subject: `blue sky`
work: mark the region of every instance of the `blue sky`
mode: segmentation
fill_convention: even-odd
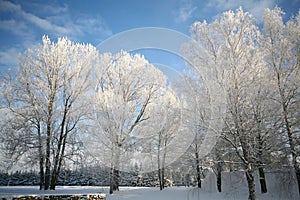
[[[277,5],[285,11],[287,19],[292,15],[296,15],[300,6],[300,0],[177,0],[73,0],[0,0],[0,72],[6,71],[7,67],[13,67],[17,66],[17,55],[32,47],[41,41],[42,35],[47,35],[54,40],[58,37],[65,36],[74,41],[79,42],[90,43],[96,46],[103,41],[118,33],[135,28],[150,27],[158,27],[172,29],[180,32],[189,35],[189,28],[192,23],[197,20],[204,20],[211,21],[223,12],[230,9],[235,9],[242,5],[245,11],[251,12],[260,21],[265,8],[273,8]],[[182,63],[178,57],[169,54],[148,50],[143,52],[151,62],[165,64],[180,70]]]

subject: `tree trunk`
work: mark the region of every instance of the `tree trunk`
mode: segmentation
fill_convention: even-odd
[[[44,185],[44,156],[43,149],[42,138],[41,133],[40,124],[39,121],[37,125],[38,137],[39,145],[38,149],[39,153],[39,162],[40,174],[40,178],[39,189],[42,190]]]
[[[58,167],[56,175],[56,177],[58,177],[60,173],[63,159],[64,158],[64,154],[66,145],[67,135],[68,126],[66,126],[66,133],[64,137],[62,151],[59,161]],[[56,184],[57,178],[54,185],[54,190],[56,186]]]
[[[55,156],[54,159],[54,164],[52,172],[51,180],[51,184],[50,188],[51,190],[55,190],[55,186],[57,181],[58,172],[59,173],[57,169],[58,168],[58,164],[61,156],[60,154],[61,154],[62,136],[60,136],[58,144],[58,149],[55,151],[57,151]]]
[[[157,158],[158,170],[158,174],[159,182],[160,190],[163,190],[163,183],[161,169],[161,162],[160,158],[161,148],[161,141],[162,143],[161,139],[162,141],[161,137],[161,133],[159,133],[158,144],[158,153]]]
[[[297,158],[296,142],[293,136],[293,132],[289,121],[288,118],[287,109],[284,105],[284,115],[286,130],[288,134],[289,143],[290,147],[290,151],[292,156],[292,160],[296,175],[297,179],[298,187],[298,191],[300,195],[300,163],[298,163]]]
[[[217,188],[218,192],[222,192],[222,170],[223,162],[221,161],[222,159],[219,151],[217,150],[216,149],[215,153],[217,161],[216,165],[216,169],[217,183]]]
[[[165,170],[164,166],[162,166],[161,173],[162,173],[161,177],[162,181],[162,189],[166,188],[165,187]]]
[[[114,177],[113,175],[114,179],[113,191],[115,191],[119,190],[119,180],[120,176],[119,171],[118,169],[114,169]]]
[[[117,148],[114,148],[112,158],[113,158],[112,162],[110,181],[110,193],[111,195],[114,191],[119,190],[119,180],[120,176],[119,171],[120,153],[121,155],[120,149],[122,145],[118,144],[117,143]]]
[[[163,190],[163,186],[161,174],[161,170],[162,169],[158,168],[158,172],[159,184],[160,190]]]
[[[201,188],[201,183],[202,185],[201,180],[201,170],[199,160],[199,155],[197,151],[196,151],[195,155],[196,159],[196,163],[197,177],[197,184],[198,188]]]
[[[267,193],[267,188],[265,174],[263,167],[260,167],[258,168],[259,172],[260,183],[261,189],[261,193]]]
[[[109,193],[112,194],[113,194],[114,191],[119,190],[119,170],[118,170],[113,167],[111,167],[110,178],[110,188]]]
[[[53,110],[55,96],[55,92],[51,92],[48,105],[48,112],[47,127],[47,131],[46,148],[46,161],[45,182],[45,190],[48,190],[50,185],[50,172],[51,164],[50,160],[51,150],[51,132]],[[56,83],[54,87],[55,89],[56,87]],[[52,90],[51,86],[50,84],[50,87]]]
[[[218,166],[217,173],[217,186],[218,192],[219,192],[223,191],[221,190],[222,186],[222,184],[221,180],[222,182],[221,175],[222,174],[220,169]]]
[[[45,188],[43,189],[47,190],[49,189],[50,181],[50,166],[51,168],[50,163],[51,165],[50,160],[50,152],[51,146],[50,148],[51,136],[51,130],[50,125],[51,127],[50,121],[47,125],[47,131],[46,148],[46,160],[45,167],[46,165],[45,176]]]
[[[251,168],[252,168],[250,164],[249,163],[248,168],[246,172],[246,176],[248,185],[249,195],[248,199],[251,200],[257,200],[255,189],[255,184],[254,179],[253,172]]]
[[[168,141],[166,137],[164,145],[164,150],[162,164],[162,168],[161,173],[162,171],[162,178],[161,176],[162,180],[162,188],[165,188],[165,163],[167,152],[167,143]]]
[[[257,200],[255,188],[255,183],[253,173],[253,169],[252,164],[249,159],[249,154],[250,150],[249,150],[246,138],[241,136],[239,137],[243,153],[243,158],[241,157],[244,163],[245,168],[246,172],[247,184],[248,182],[249,198],[247,199],[252,200]],[[237,132],[240,133],[240,131]]]
[[[54,164],[52,172],[51,183],[50,189],[53,190],[55,190],[56,183],[57,181],[57,177],[59,174],[59,163],[61,159],[63,153],[62,151],[63,139],[64,141],[66,137],[65,137],[67,133],[64,132],[69,130],[65,129],[66,120],[69,106],[68,107],[68,103],[69,99],[67,98],[65,102],[64,108],[64,112],[62,120],[60,129],[60,133],[57,147],[56,152],[56,154],[54,158]]]
[[[283,114],[285,128],[287,132],[290,148],[290,152],[292,156],[292,160],[296,175],[297,179],[298,187],[298,191],[300,195],[300,163],[298,163],[297,158],[298,157],[296,147],[296,142],[293,136],[293,131],[291,126],[291,122],[289,121],[288,102],[287,104],[288,101],[284,92],[284,89],[286,88],[282,88],[281,83],[281,78],[280,74],[278,70],[276,70],[277,81],[277,85],[278,89],[281,99],[282,112]]]
[[[50,190],[55,190],[55,186],[57,181],[56,171],[54,171],[52,172],[51,181]]]
[[[298,190],[300,194],[300,170],[298,170],[300,169],[296,170],[296,176],[298,184]]]
[[[259,160],[259,166],[258,168],[259,172],[259,176],[261,191],[261,193],[267,193],[267,188],[265,174],[263,166],[263,149],[264,143],[260,133],[259,132],[258,138],[257,136],[259,146],[258,149],[258,154],[257,156]]]
[[[44,174],[44,160],[42,155],[40,155],[39,167],[40,169],[40,178],[39,185],[39,189],[42,190],[44,185],[44,177],[45,179]]]
[[[112,166],[110,170],[110,188],[109,193],[112,194],[114,190],[113,191],[114,185],[114,177],[113,179],[114,173],[114,167]]]

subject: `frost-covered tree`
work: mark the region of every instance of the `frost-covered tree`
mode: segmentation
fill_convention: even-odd
[[[287,139],[284,143],[284,145],[288,144],[289,152],[292,158],[292,164],[295,170],[298,183],[298,188],[300,193],[300,155],[298,142],[299,140],[299,115],[300,93],[300,23],[300,13],[295,17],[285,23],[283,20],[283,16],[284,12],[279,8],[277,7],[273,10],[267,9],[264,16],[263,36],[263,40],[261,45],[264,51],[264,58],[271,73],[270,80],[268,80],[272,83],[274,95],[271,98],[279,111],[278,115],[275,115],[274,121],[279,120],[282,124],[277,128],[282,135],[286,135]]]
[[[21,118],[31,135],[27,137],[25,143],[33,143],[32,148],[37,149],[40,172],[40,189],[55,189],[56,181],[67,150],[69,135],[76,132],[76,128],[79,120],[83,118],[87,110],[85,110],[88,102],[85,98],[88,91],[90,73],[98,54],[96,48],[90,45],[74,43],[65,38],[60,38],[55,42],[51,42],[47,35],[42,38],[42,45],[27,50],[21,57],[17,75],[12,79],[3,80],[2,89],[5,104],[12,114]]]
[[[251,93],[247,90],[254,86],[252,83],[256,81],[256,76],[262,68],[260,60],[261,54],[257,45],[259,41],[259,30],[254,24],[254,20],[251,14],[244,12],[240,7],[236,12],[230,11],[226,12],[219,18],[209,24],[206,21],[202,22],[196,22],[192,25],[191,30],[192,36],[194,40],[189,44],[185,46],[185,53],[192,62],[193,67],[203,76],[208,75],[204,73],[203,68],[208,72],[213,72],[205,79],[210,79],[215,78],[216,87],[220,84],[225,96],[219,97],[226,99],[227,103],[223,105],[227,110],[225,121],[225,131],[222,137],[232,145],[243,164],[248,184],[249,192],[249,199],[256,199],[255,183],[253,173],[256,166],[254,146],[256,144],[254,131],[255,123],[250,111],[252,107],[250,101]]]
[[[153,149],[157,149],[156,154],[157,152],[156,160],[157,158],[157,167],[160,189],[161,191],[165,186],[165,170],[167,163],[166,159],[174,157],[177,152],[171,152],[169,149],[174,136],[180,132],[181,122],[181,106],[180,101],[175,92],[170,88],[172,87],[167,87],[162,95],[154,102],[148,107],[151,116],[146,127],[145,127],[144,131],[153,134],[151,138],[145,137],[151,141],[143,141],[147,143],[152,142]]]
[[[147,108],[161,97],[166,86],[166,78],[162,72],[152,65],[148,63],[143,56],[137,55],[132,55],[123,51],[114,55],[107,53],[102,55],[100,61],[96,75],[96,81],[95,108],[95,113],[94,121],[98,130],[94,133],[94,137],[99,139],[107,152],[103,151],[105,157],[110,163],[111,172],[110,181],[110,193],[118,189],[119,179],[119,170],[122,170],[122,165],[129,162],[123,159],[130,159],[125,156],[126,152],[130,150],[137,141],[139,134],[141,134],[142,127],[152,115],[151,110]]]
[[[2,169],[8,172],[14,169],[14,164],[21,164],[25,165],[30,164],[31,161],[37,158],[34,154],[36,153],[34,149],[36,141],[31,139],[35,137],[31,132],[31,127],[24,118],[11,112],[5,108],[1,110],[1,115],[6,117],[3,117],[0,123],[1,127],[0,132],[1,132],[0,139],[1,145]]]
[[[195,137],[188,151],[189,156],[191,159],[191,165],[194,166],[195,171],[196,175],[197,183],[198,188],[201,188],[201,185],[203,177],[203,157],[201,154],[205,145],[203,143],[206,132],[209,128],[210,111],[209,98],[208,91],[203,81],[199,75],[193,71],[189,72],[191,73],[186,73],[183,77],[181,89],[184,99],[185,105],[183,111],[183,125],[186,127],[187,131],[192,132]]]

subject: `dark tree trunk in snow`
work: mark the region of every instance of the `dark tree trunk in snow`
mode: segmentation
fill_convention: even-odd
[[[54,170],[51,177],[51,181],[50,190],[55,190],[57,179],[56,171],[55,173]]]
[[[196,165],[197,171],[197,184],[198,188],[201,188],[201,170],[199,165],[199,161],[197,161],[197,167]]]
[[[165,186],[165,182],[164,179],[165,181],[164,173],[165,169],[164,166],[160,166],[160,164],[158,170],[158,174],[159,182],[160,190],[163,190]]]
[[[113,191],[114,185],[114,177],[113,179],[114,173],[114,169],[115,168],[111,167],[110,172],[110,188],[109,193],[112,194],[114,190]]]
[[[300,170],[298,170],[300,169],[296,170],[296,174],[298,185],[298,190],[300,194]]]
[[[38,135],[39,145],[38,149],[39,153],[39,162],[40,174],[39,189],[42,190],[44,185],[44,156],[42,140],[40,125],[40,124],[38,121],[37,127]]]
[[[64,105],[64,112],[60,128],[60,133],[57,146],[56,153],[56,154],[54,158],[54,164],[52,172],[51,184],[50,188],[51,190],[55,190],[57,179],[58,175],[59,177],[61,161],[63,157],[65,148],[64,148],[67,135],[68,132],[67,117],[68,112],[71,105],[70,103],[69,105],[69,98],[66,98]]]
[[[222,181],[221,177],[222,179],[221,175],[221,173],[222,175],[221,170],[218,169],[217,174],[217,186],[218,192],[221,192],[222,191],[221,187],[222,189]]]
[[[163,190],[163,185],[161,173],[161,169],[159,167],[158,171],[158,175],[159,181],[160,190]]]
[[[265,174],[263,167],[260,167],[258,168],[259,172],[259,176],[261,189],[261,193],[267,193],[267,188]]]
[[[51,165],[50,160],[50,150],[51,146],[50,148],[51,136],[51,127],[50,129],[51,124],[49,122],[47,125],[47,131],[46,148],[46,159],[45,168],[46,166],[45,173],[45,188],[43,189],[47,190],[49,189],[50,183],[50,169]]]
[[[164,145],[164,150],[162,162],[161,176],[162,182],[162,188],[165,188],[165,163],[167,152],[167,143],[168,141],[166,137]]]
[[[253,173],[251,165],[249,163],[248,168],[246,172],[245,171],[248,185],[249,195],[248,199],[251,200],[257,200],[257,198],[255,190],[255,185]]]
[[[196,151],[195,156],[196,160],[196,164],[197,178],[197,184],[198,188],[201,188],[201,170],[199,158],[198,149],[196,145]]]
[[[260,133],[259,133],[257,138],[258,140],[258,145],[259,143],[258,150],[258,155],[257,155],[259,160],[258,165],[259,163],[258,171],[259,169],[259,178],[261,190],[261,193],[267,193],[267,188],[265,174],[263,166],[263,150],[264,142],[262,137]]]
[[[216,169],[217,182],[217,186],[218,192],[222,192],[222,162],[220,160],[221,160],[221,156],[219,154],[217,150],[217,159],[219,160],[217,164]]]
[[[163,186],[164,184],[162,174],[162,170],[161,155],[161,148],[162,138],[161,133],[159,133],[158,144],[158,151],[157,158],[158,170],[158,174],[159,182],[160,190],[163,190]]]
[[[115,191],[119,190],[119,180],[120,176],[119,171],[120,170],[114,169],[114,181],[113,190]]]
[[[165,188],[165,176],[164,178],[165,175],[164,174],[165,170],[164,165],[161,170],[161,174],[162,184],[162,188]]]
[[[66,144],[67,138],[67,134],[65,134],[63,139],[63,143],[60,157],[59,158],[57,166],[55,173],[54,175],[54,171],[53,171],[51,183],[51,188],[49,189],[54,190],[55,190],[57,181],[57,177],[59,176],[61,169],[62,164],[64,157],[65,153],[64,155]],[[66,125],[66,127],[66,132],[68,129]]]
[[[293,136],[293,132],[291,127],[290,122],[288,119],[288,117],[287,108],[285,107],[283,108],[284,112],[284,116],[285,120],[286,130],[288,134],[289,143],[290,147],[290,151],[292,156],[292,159],[296,175],[297,179],[298,187],[298,191],[300,195],[300,163],[299,163],[297,158],[300,157],[297,154],[296,146],[296,142]]]
[[[215,168],[214,173],[215,173],[217,180],[217,188],[218,192],[222,192],[222,177],[223,163],[222,158],[223,160],[220,150],[219,151],[217,147],[215,150],[215,154],[217,162],[216,161]]]
[[[251,162],[249,158],[250,158],[250,152],[247,140],[247,137],[243,136],[240,136],[240,141],[242,149],[243,155],[241,158],[244,163],[246,176],[248,185],[249,195],[249,200],[257,200],[255,188],[255,182],[253,174],[253,167]],[[240,133],[240,131],[237,132]],[[238,155],[240,155],[239,153]]]
[[[51,146],[52,128],[52,123],[53,111],[55,96],[56,96],[57,82],[59,80],[55,80],[53,84],[51,80],[49,80],[49,88],[51,92],[50,91],[48,106],[47,115],[48,113],[47,120],[47,125],[46,123],[47,129],[46,150],[46,161],[45,166],[46,164],[45,175],[45,190],[48,190],[50,185],[51,165],[50,159],[51,153]]]
[[[120,176],[119,171],[120,157],[120,153],[121,155],[120,148],[123,146],[120,144],[115,145],[117,146],[113,151],[112,160],[113,158],[112,162],[113,162],[111,167],[110,178],[110,193],[111,195],[114,191],[119,190],[119,182]]]
[[[110,177],[110,188],[109,193],[111,194],[115,191],[119,190],[119,170],[118,170],[113,167],[111,168]]]
[[[39,189],[42,190],[44,185],[44,177],[45,179],[44,172],[44,162],[43,155],[40,154],[39,166],[40,170],[40,178],[39,185]]]
[[[284,125],[288,136],[288,140],[290,148],[290,152],[292,156],[292,160],[296,175],[297,179],[298,187],[298,191],[300,195],[300,164],[298,161],[299,156],[297,152],[296,145],[296,141],[293,135],[294,133],[289,116],[291,115],[291,111],[289,111],[289,105],[292,99],[291,98],[293,97],[288,98],[288,95],[285,94],[285,89],[286,89],[282,84],[282,78],[280,72],[276,69],[275,69],[277,81],[277,88],[280,96],[282,112]],[[298,59],[299,61],[299,56]]]
[[[65,135],[63,143],[62,154],[59,161],[57,173],[57,177],[59,174],[61,169],[62,163],[64,157],[65,147],[66,147],[67,135]],[[55,188],[56,185],[56,181],[54,186]],[[66,129],[68,129],[67,127]]]

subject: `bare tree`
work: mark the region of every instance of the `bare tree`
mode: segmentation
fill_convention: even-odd
[[[195,166],[197,183],[198,188],[201,188],[201,180],[203,177],[203,168],[202,163],[203,163],[201,154],[203,147],[202,143],[204,139],[206,132],[209,127],[210,109],[209,100],[209,96],[208,91],[205,84],[199,75],[193,71],[189,72],[191,73],[186,73],[183,77],[181,89],[185,99],[186,105],[183,112],[184,124],[187,128],[187,130],[194,133],[195,137],[188,151],[192,160],[192,166]]]
[[[28,51],[21,57],[20,62],[19,70],[14,80],[4,82],[3,91],[7,108],[13,113],[23,119],[35,137],[30,140],[38,150],[40,171],[41,176],[40,185],[40,189],[55,189],[56,181],[58,175],[64,158],[68,139],[68,134],[74,130],[78,122],[84,115],[85,95],[88,90],[89,75],[91,69],[98,54],[94,46],[82,44],[75,44],[65,38],[59,38],[57,42],[51,42],[47,36],[44,36],[42,45]]]
[[[107,150],[105,157],[109,159],[111,171],[110,178],[110,193],[118,189],[119,179],[119,171],[126,162],[125,160],[123,164],[124,155],[128,149],[132,147],[141,131],[141,128],[151,116],[151,112],[148,108],[161,94],[162,90],[166,85],[166,78],[160,71],[150,64],[141,55],[131,55],[124,51],[115,55],[107,54],[102,55],[100,65],[96,74],[97,80],[96,84],[95,107],[95,122],[98,132],[94,134],[96,138],[101,137],[99,139]]]
[[[220,18],[209,24],[205,22],[196,22],[192,25],[191,30],[194,41],[185,47],[187,56],[193,61],[193,65],[197,70],[201,72],[203,66],[214,72],[212,75],[216,76],[216,82],[220,84],[224,89],[226,96],[218,98],[225,98],[227,102],[226,106],[227,110],[225,121],[226,127],[223,138],[230,143],[243,163],[244,168],[248,184],[249,192],[249,199],[253,200],[257,199],[256,195],[254,178],[253,173],[255,166],[253,146],[255,144],[253,131],[254,131],[255,124],[249,110],[251,107],[249,100],[251,95],[247,90],[253,86],[252,82],[255,82],[255,75],[261,70],[260,54],[259,49],[255,47],[259,41],[259,30],[254,24],[254,19],[249,13],[245,13],[240,7],[236,12],[230,11],[224,13]],[[210,76],[205,79],[215,78]]]
[[[167,164],[165,159],[174,156],[170,154],[175,154],[178,152],[168,152],[173,138],[180,131],[181,121],[181,105],[179,99],[174,91],[169,86],[163,95],[159,98],[154,103],[149,106],[153,113],[151,119],[149,119],[147,130],[152,132],[154,136],[154,145],[157,150],[157,165],[160,190],[163,190],[165,186],[165,169]]]
[[[297,177],[299,193],[300,193],[300,166],[299,151],[297,145],[297,140],[299,140],[299,112],[297,112],[299,108],[300,90],[300,84],[299,86],[300,78],[300,36],[299,32],[300,28],[300,14],[284,23],[282,17],[284,13],[280,8],[277,7],[273,10],[267,9],[264,16],[263,41],[262,46],[264,50],[264,57],[272,74],[270,81],[272,82],[274,90],[273,101],[281,111],[279,116],[273,120],[280,120],[282,123],[282,127],[278,130],[285,130],[281,133],[287,135],[288,139],[287,143],[289,147],[290,154],[292,157],[292,163]]]

